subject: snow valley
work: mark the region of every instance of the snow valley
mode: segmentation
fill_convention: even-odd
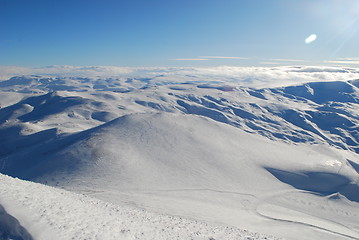
[[[53,66],[39,69],[4,68],[0,85],[0,167],[1,171],[0,204],[36,239],[173,239],[359,239],[359,79],[359,71],[353,68],[297,67],[259,68],[153,68],[133,69],[129,68]]]

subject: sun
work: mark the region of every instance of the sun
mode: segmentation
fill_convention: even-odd
[[[306,38],[305,41],[306,44],[309,44],[313,42],[317,39],[317,35],[316,34],[312,34]]]

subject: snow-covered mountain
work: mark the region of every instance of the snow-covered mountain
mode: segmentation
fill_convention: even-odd
[[[136,213],[131,221],[138,224],[138,211],[149,211],[152,218],[166,218],[173,216],[200,224],[179,232],[177,238],[194,238],[194,228],[203,228],[209,224],[235,227],[272,236],[294,239],[359,239],[359,124],[359,80],[321,81],[261,88],[242,82],[238,84],[226,74],[223,80],[201,75],[172,76],[166,80],[167,72],[160,76],[127,76],[111,77],[45,76],[16,76],[0,82],[0,144],[0,173],[86,195],[84,210],[91,207],[86,201],[98,201],[102,204],[112,204],[111,209],[121,208],[131,208]],[[27,194],[44,191],[49,194],[68,195],[67,199],[47,200],[43,194],[45,204],[36,203],[37,208],[74,200],[80,209],[81,196],[55,189],[2,176],[2,190],[0,202],[10,214],[17,215],[20,222],[35,221],[27,218],[26,205],[14,192],[10,193],[9,188],[19,188]],[[162,223],[157,223],[134,233],[116,231],[109,235],[102,232],[93,235],[111,238],[135,239],[141,231],[147,234],[143,239],[173,239],[176,231],[165,230],[162,236],[158,228]],[[242,230],[229,230],[221,235],[208,235],[211,228],[206,228],[207,233],[197,239],[245,239]],[[51,233],[56,232],[47,219],[54,213],[49,213],[33,217]],[[30,233],[45,240],[38,225],[26,225]],[[69,239],[79,233],[71,225],[60,225],[69,228],[63,239]],[[73,221],[72,206],[64,205],[67,210],[66,221]],[[102,217],[113,210],[95,208]],[[92,232],[101,231],[91,222]],[[78,239],[87,239],[89,235],[77,235]],[[251,235],[247,236],[257,239],[266,235]],[[234,231],[239,231],[238,235],[231,235]],[[178,223],[170,222],[172,227]]]

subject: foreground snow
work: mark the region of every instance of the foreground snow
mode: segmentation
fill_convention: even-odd
[[[201,239],[205,240],[214,239],[277,239],[273,237],[258,234],[235,228],[215,225],[197,221],[185,219],[180,217],[174,217],[150,213],[140,209],[116,205],[105,202],[82,195],[72,193],[62,190],[16,179],[0,174],[0,203],[4,205],[8,212],[19,219],[21,223],[32,235],[36,240],[61,239],[67,240],[72,239],[104,239],[108,240],[113,239]]]

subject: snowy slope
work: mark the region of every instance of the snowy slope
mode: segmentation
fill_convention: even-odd
[[[20,222],[30,233],[34,239],[41,240],[56,239],[60,240],[77,239],[190,239],[276,239],[269,236],[253,233],[235,228],[219,226],[214,225],[182,218],[155,214],[134,208],[111,204],[82,195],[80,195],[34,183],[24,181],[6,176],[1,174],[0,196],[0,201],[11,214],[21,221]]]
[[[310,147],[301,145],[296,146],[278,142],[273,142],[263,137],[249,134],[235,128],[204,118],[188,115],[164,113],[148,113],[127,115],[92,129],[53,140],[31,148],[27,148],[25,152],[20,151],[6,158],[1,162],[3,172],[21,178],[66,186],[79,186],[84,187],[87,183],[92,188],[107,186],[122,190],[131,189],[146,190],[157,189],[192,188],[196,189],[201,188],[236,190],[241,189],[249,192],[258,185],[259,190],[276,188],[272,175],[280,175],[278,170],[296,172],[310,172],[319,171],[344,177],[338,186],[345,189],[349,183],[356,180],[357,172],[335,150],[327,146],[314,146]],[[349,198],[357,199],[357,195],[353,193],[346,193]],[[318,192],[325,191],[331,188],[323,185],[323,190],[319,187]],[[340,192],[339,187],[327,191]]]
[[[340,78],[342,72],[315,68],[292,68],[287,71],[289,77],[311,79],[309,83],[278,87],[254,88],[252,82],[245,83],[244,76],[238,78],[241,84],[236,83],[235,75],[211,73],[208,69],[191,74],[185,70],[165,70],[162,76],[157,70],[150,74],[141,72],[136,76],[125,75],[117,77],[71,77],[69,72],[66,77],[32,76],[16,77],[0,82],[0,167],[1,173],[77,192],[114,204],[159,213],[163,216],[178,216],[223,226],[233,226],[243,229],[291,239],[359,239],[359,160],[358,156],[359,130],[359,96],[358,81],[329,81],[313,82],[318,74]],[[273,76],[283,76],[283,72],[271,69]],[[346,77],[356,71],[348,69],[343,72]],[[252,76],[259,77],[258,73],[251,71]],[[6,185],[2,185],[4,191],[8,191]],[[28,184],[17,180],[19,185]]]
[[[207,118],[167,113],[149,113],[124,116],[90,130],[56,139],[7,157],[2,163],[4,173],[78,192],[83,192],[114,203],[134,201],[139,206],[153,208],[161,204],[161,212],[171,214],[174,208],[191,208],[204,199],[209,206],[203,206],[202,211],[208,208],[219,212],[221,208],[235,209],[236,226],[243,226],[254,231],[264,231],[272,234],[287,226],[277,225],[265,219],[277,218],[292,219],[292,214],[288,215],[272,209],[284,200],[290,207],[297,204],[287,197],[298,195],[302,201],[309,201],[306,196],[296,189],[327,195],[334,194],[358,201],[358,189],[357,182],[358,174],[338,152],[328,146],[296,146],[278,142],[273,142],[263,137],[250,134],[222,123],[218,123]],[[335,210],[319,211],[317,216],[310,214],[304,205],[294,206],[300,210],[294,217],[302,220],[295,220],[335,234],[339,236],[358,236],[355,230],[358,226],[336,214]],[[231,224],[227,219],[227,212],[217,215],[216,221],[225,224]],[[328,214],[334,214],[337,219],[326,219]],[[272,229],[266,229],[262,226],[265,222]],[[324,206],[332,205],[333,200],[329,200]],[[171,211],[163,209],[170,202],[171,206],[167,206]],[[252,227],[253,223],[257,223],[259,227]],[[341,225],[343,220],[346,224],[345,228]],[[207,216],[199,219],[207,220]]]

